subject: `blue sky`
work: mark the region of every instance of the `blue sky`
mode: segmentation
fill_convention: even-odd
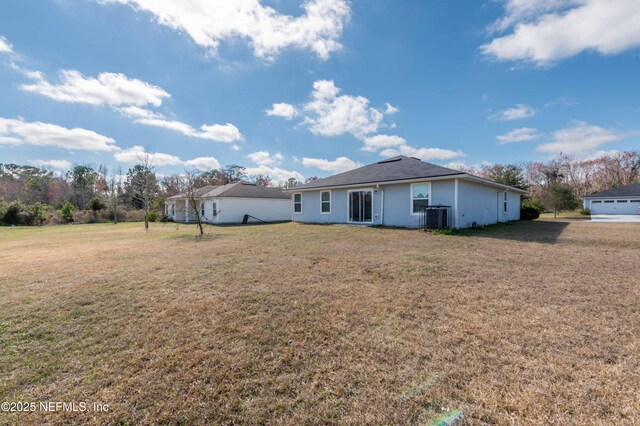
[[[441,1],[249,0],[72,0],[30,1],[6,0],[0,6],[0,162],[67,167],[75,163],[130,167],[144,152],[152,154],[159,173],[167,174],[234,163],[246,166],[251,174],[269,174],[276,180],[328,175],[399,154],[412,155],[437,164],[473,166],[486,163],[546,160],[565,152],[579,158],[640,148],[640,3],[636,0],[498,0],[458,2]]]

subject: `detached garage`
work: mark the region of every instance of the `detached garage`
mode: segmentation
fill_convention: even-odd
[[[584,197],[584,207],[590,209],[593,215],[599,214],[614,215],[640,215],[640,184],[630,185],[599,192]]]

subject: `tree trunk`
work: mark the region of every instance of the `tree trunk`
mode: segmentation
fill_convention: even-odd
[[[148,202],[147,204],[145,201],[145,230],[148,230],[149,226],[148,216],[149,212]]]

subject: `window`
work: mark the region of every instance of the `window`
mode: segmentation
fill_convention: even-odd
[[[330,214],[331,212],[331,192],[329,191],[323,191],[320,193],[321,201],[321,213],[324,214]]]
[[[508,209],[508,198],[507,193],[505,190],[503,197],[503,213],[506,214]]]
[[[203,217],[204,217],[205,213],[205,203],[203,202],[201,202],[200,207],[200,216]]]
[[[212,216],[215,217],[216,217],[218,213],[217,208],[217,204],[218,203],[214,202],[212,204]]]
[[[173,216],[175,213],[175,205],[173,204],[171,204],[171,215]]]
[[[295,193],[294,196],[294,213],[302,213],[302,208],[301,193]]]
[[[430,183],[420,183],[418,184],[411,184],[411,190],[412,214],[417,214],[424,210],[424,208],[429,207]]]
[[[627,200],[617,200],[617,203],[626,203],[629,201]]]
[[[632,203],[640,203],[640,199],[634,199],[629,201]]]
[[[604,203],[614,203],[614,201],[612,200],[605,200]]]
[[[602,202],[602,201],[599,200],[595,200],[591,202],[594,204],[598,204]]]

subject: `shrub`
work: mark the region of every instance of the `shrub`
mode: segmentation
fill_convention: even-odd
[[[2,219],[3,224],[15,225],[19,225],[24,224],[25,218],[25,214],[26,206],[18,201],[13,201],[6,206]]]
[[[591,213],[590,209],[586,208],[583,208],[579,210],[579,214],[584,216],[588,216],[592,214]]]
[[[150,211],[147,216],[147,217],[150,222],[155,222],[157,221],[159,216],[157,212],[154,211]]]
[[[51,207],[45,204],[37,203],[32,205],[30,209],[29,216],[29,225],[42,225],[47,219],[47,211],[51,209]]]
[[[62,207],[60,211],[61,216],[68,222],[74,221],[73,220],[74,213],[75,211],[75,207],[70,202],[66,202]]]
[[[520,216],[522,220],[530,220],[537,219],[543,211],[542,206],[533,200],[529,199],[530,200],[522,200],[521,205]]]
[[[87,205],[87,208],[95,212],[106,209],[106,206],[102,199],[98,197],[95,197],[91,199]]]

